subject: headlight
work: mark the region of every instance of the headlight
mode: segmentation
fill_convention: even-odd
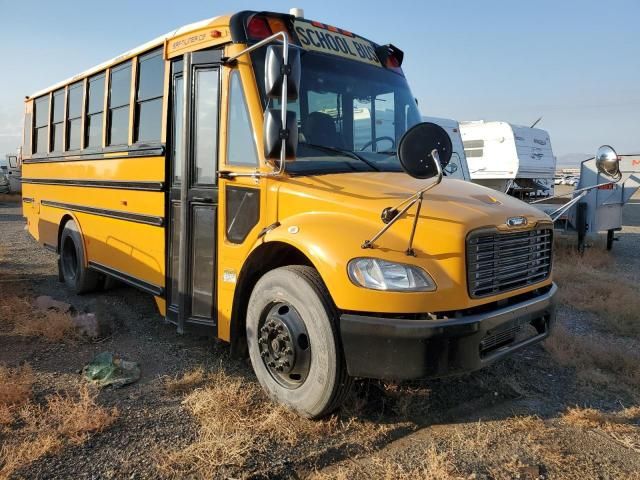
[[[348,265],[348,274],[352,282],[362,287],[377,290],[403,292],[419,292],[432,291],[436,290],[436,284],[429,274],[419,267],[405,264],[396,263],[374,258],[357,258],[350,261]]]

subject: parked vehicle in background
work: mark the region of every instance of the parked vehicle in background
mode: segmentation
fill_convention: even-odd
[[[452,144],[452,156],[450,162],[444,170],[444,174],[449,177],[469,181],[471,180],[465,155],[464,148],[460,132],[459,122],[455,120],[446,118],[423,116],[422,119],[427,122],[432,122],[442,127],[450,136]]]
[[[602,232],[607,232],[607,249],[611,250],[615,237],[615,232],[622,229],[622,208],[640,188],[640,155],[618,155],[609,145],[603,145],[595,156],[580,163],[580,177],[568,177],[565,184],[576,186],[575,190],[569,193],[531,202],[535,206],[546,212],[553,220],[556,228],[577,233],[577,245],[580,250],[584,249],[586,240]]]
[[[577,177],[567,177],[563,179],[562,183],[565,185],[571,186],[575,186],[578,184],[579,180]]]
[[[14,154],[6,154],[7,172],[7,178],[10,185],[10,189],[11,193],[20,193],[22,190],[22,180],[21,157],[21,149],[18,149],[18,152]]]
[[[452,142],[440,126],[423,122],[401,66],[404,53],[392,45],[379,45],[348,31],[290,14],[244,11],[187,25],[26,98],[23,158],[23,211],[30,235],[59,254],[60,279],[77,294],[99,289],[110,276],[152,294],[161,313],[180,330],[199,327],[230,343],[232,353],[249,357],[259,382],[272,398],[308,417],[317,418],[337,408],[346,397],[354,377],[401,379],[452,375],[472,371],[547,337],[553,324],[555,287],[551,278],[553,227],[547,214],[513,198],[442,174],[452,155]]]
[[[0,169],[0,192],[1,194],[5,194],[10,192],[10,186],[9,181],[7,177],[5,169],[3,168],[4,169]]]
[[[515,125],[499,121],[464,121],[459,124],[466,157],[472,181],[500,191],[507,192],[524,200],[541,196],[547,196],[553,193],[556,159],[553,153],[549,135],[545,130]]]

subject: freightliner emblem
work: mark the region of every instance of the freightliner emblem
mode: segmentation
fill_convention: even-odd
[[[514,217],[508,218],[506,224],[510,227],[519,227],[527,225],[528,222],[526,217],[518,216],[519,217]]]

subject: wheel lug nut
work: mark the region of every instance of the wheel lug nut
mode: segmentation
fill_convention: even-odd
[[[284,360],[281,365],[281,366],[285,367],[289,367],[290,365],[290,364],[288,360]]]
[[[266,351],[261,351],[260,355],[261,355],[262,358],[266,357],[268,354],[268,352]]]
[[[290,355],[294,354],[293,353],[293,350],[290,348],[286,348],[285,353],[285,354]]]
[[[284,326],[281,324],[280,323],[277,327],[277,329],[279,332],[283,332],[284,330]]]
[[[289,342],[291,340],[289,335],[285,334],[283,337],[283,339],[285,342]]]
[[[274,361],[270,361],[269,363],[268,361],[268,366],[272,368],[276,366],[275,362]]]
[[[277,371],[282,372],[284,369],[282,365],[278,365],[276,368]]]

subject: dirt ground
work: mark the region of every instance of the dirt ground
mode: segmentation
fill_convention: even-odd
[[[227,345],[193,332],[180,335],[157,314],[152,297],[125,286],[86,296],[71,295],[58,280],[55,255],[37,245],[26,233],[18,202],[0,200],[0,366],[9,372],[9,390],[23,367],[31,370],[27,396],[22,408],[8,403],[8,420],[2,423],[2,374],[0,378],[0,478],[339,478],[556,478],[595,479],[640,478],[640,313],[637,287],[640,276],[640,197],[625,207],[624,227],[610,257],[594,246],[582,257],[567,252],[555,262],[562,295],[555,334],[543,345],[535,345],[481,371],[463,377],[396,384],[359,380],[345,407],[331,418],[317,422],[305,421],[265,400],[247,362],[230,358]],[[27,406],[44,417],[54,395],[69,395],[84,387],[79,370],[99,352],[110,351],[139,363],[142,374],[140,381],[120,389],[91,390],[93,404],[83,410],[86,416],[107,415],[108,421],[86,427],[79,436],[66,437],[61,433],[55,447],[42,449],[21,462],[8,462],[43,437],[29,420]],[[96,312],[111,331],[91,341],[72,334],[58,340],[20,329],[18,324],[32,311],[26,305],[42,294],[71,304],[74,312]],[[610,288],[601,294],[598,285]]]

